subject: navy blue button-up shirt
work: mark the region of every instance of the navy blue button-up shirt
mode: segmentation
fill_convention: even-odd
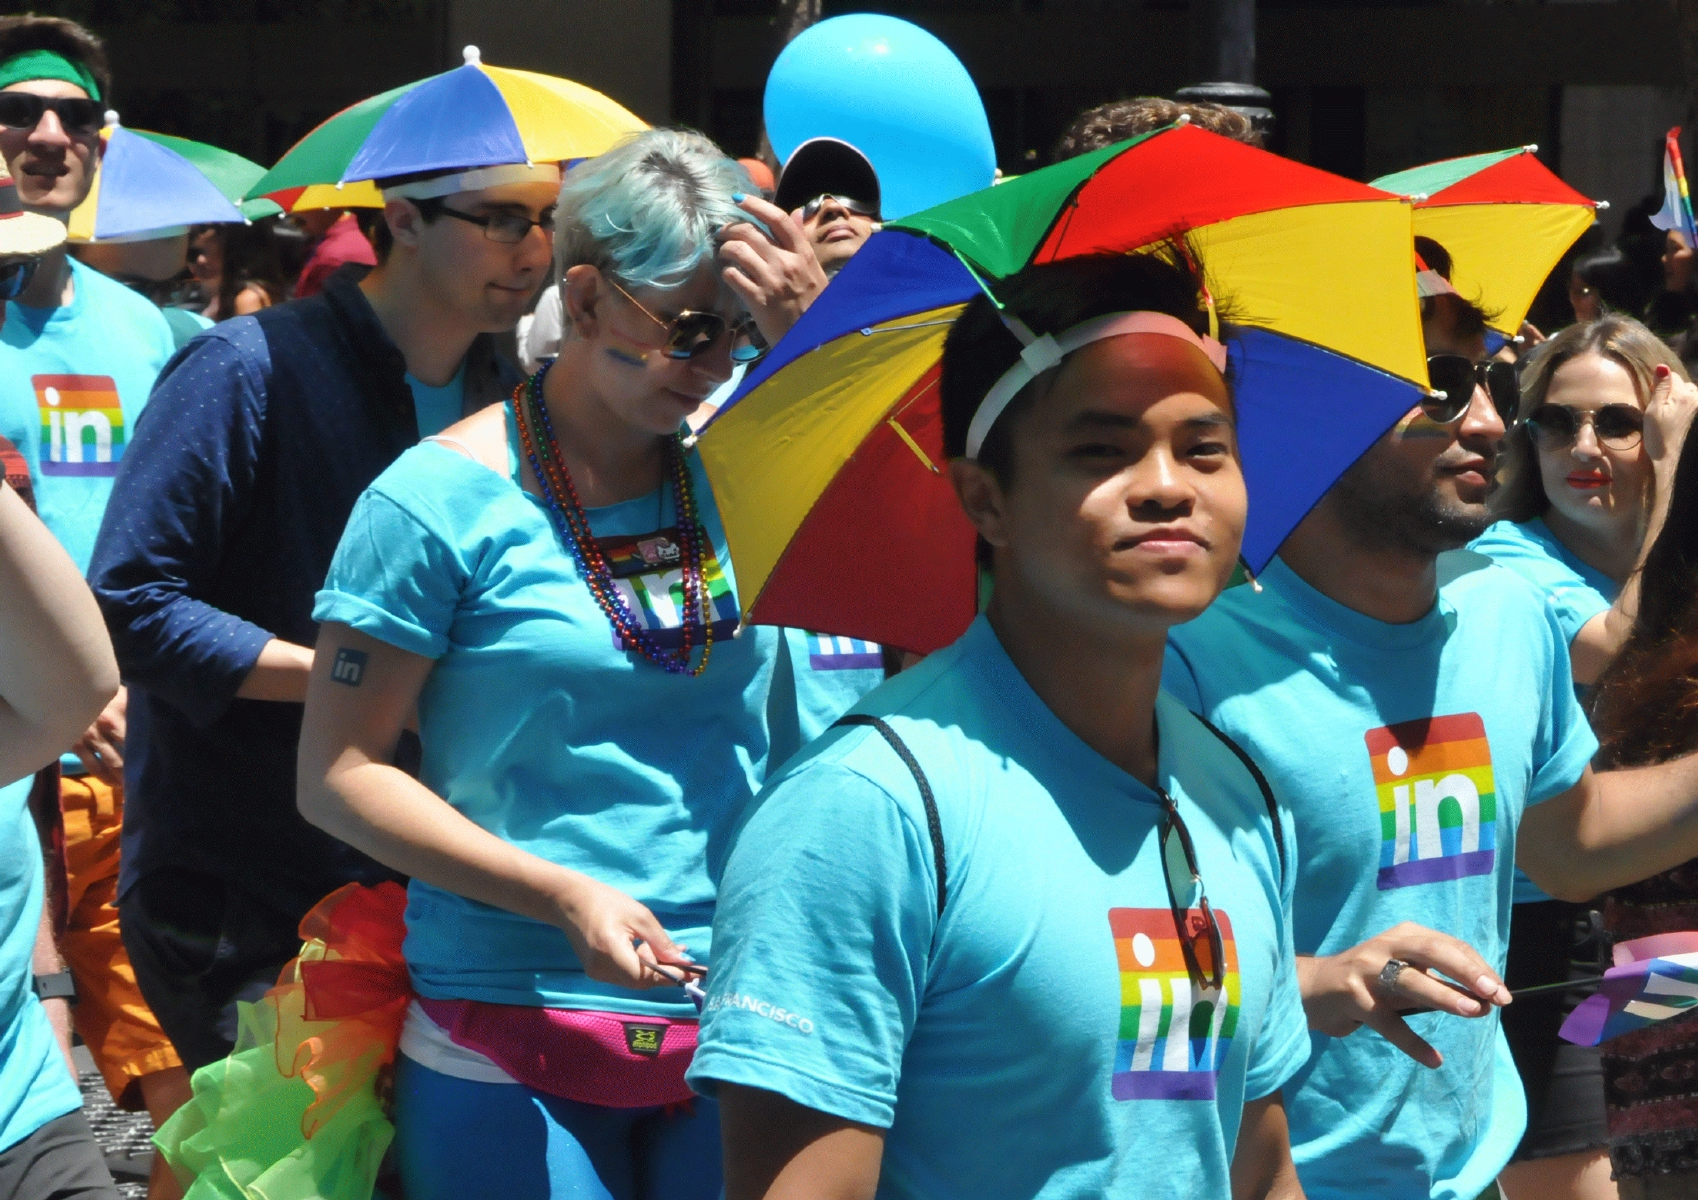
[[[160,377],[120,466],[89,573],[131,692],[120,893],[148,872],[167,867],[209,873],[285,915],[298,916],[342,883],[387,877],[379,865],[305,822],[296,811],[295,762],[302,710],[298,704],[237,699],[235,694],[270,638],[312,646],[317,632],[310,613],[354,502],[370,483],[419,437],[404,361],[356,284],[364,269],[346,268],[317,296],[220,323],[177,353]],[[518,379],[482,336],[475,342],[466,363],[466,411],[503,398]]]

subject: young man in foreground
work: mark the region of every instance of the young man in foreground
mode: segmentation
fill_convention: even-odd
[[[961,317],[945,349],[942,394],[953,484],[990,551],[996,591],[988,612],[956,643],[869,695],[857,711],[884,719],[928,781],[924,789],[882,730],[856,728],[820,739],[757,798],[725,865],[714,929],[715,957],[691,1081],[721,1100],[729,1200],[800,1198],[1298,1197],[1279,1089],[1308,1054],[1286,919],[1283,842],[1252,772],[1220,737],[1157,690],[1168,628],[1201,613],[1226,583],[1238,554],[1246,506],[1220,345],[1206,338],[1198,281],[1158,256],[1114,256],[1035,267],[997,286],[1017,332],[982,298]],[[1066,358],[1036,381],[1019,356],[1034,330],[1054,335]]]

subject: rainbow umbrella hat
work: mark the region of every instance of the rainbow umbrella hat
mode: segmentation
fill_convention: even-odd
[[[1438,241],[1455,260],[1450,282],[1457,292],[1485,309],[1490,326],[1513,337],[1518,331],[1541,285],[1567,250],[1592,223],[1601,204],[1585,198],[1536,159],[1537,146],[1530,146],[1447,160],[1374,179],[1371,186],[1409,198],[1415,204],[1414,233]]]
[[[138,237],[195,224],[241,223],[279,210],[263,201],[249,212],[238,204],[245,191],[264,173],[264,168],[240,156],[200,142],[123,127],[110,111],[102,134],[104,149],[89,195],[70,215],[68,234],[72,241],[108,240]]]
[[[987,278],[1004,278],[1031,264],[1102,252],[1135,252],[1181,238],[1239,329],[1229,343],[1244,466],[1252,501],[1244,556],[1258,570],[1343,470],[1420,400],[1426,381],[1407,201],[1180,123],[913,215],[876,233],[741,385],[698,442],[731,547],[745,621],[787,625],[924,652],[952,642],[971,621],[977,604],[972,532],[942,472],[942,428],[936,393],[941,351],[950,324]]]
[[[599,155],[648,125],[600,92],[562,78],[482,64],[476,46],[464,49],[464,65],[361,101],[326,120],[292,148],[248,191],[248,198],[271,198],[289,212],[308,207],[347,207],[351,201],[334,197],[356,184],[397,176],[519,163],[552,163]],[[371,204],[372,189],[359,189]]]

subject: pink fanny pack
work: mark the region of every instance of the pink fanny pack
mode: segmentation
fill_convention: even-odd
[[[617,1108],[666,1106],[690,1101],[693,1094],[683,1079],[697,1043],[698,1022],[600,1012],[564,1010],[418,997],[424,1012],[457,1044],[485,1055],[520,1083],[541,1092],[582,1103]]]

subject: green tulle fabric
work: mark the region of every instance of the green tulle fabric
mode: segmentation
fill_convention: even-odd
[[[238,1040],[230,1057],[194,1072],[192,1100],[175,1114],[153,1140],[187,1190],[186,1200],[372,1200],[380,1166],[395,1131],[385,1112],[399,1028],[410,995],[400,951],[402,890],[388,883],[374,890],[350,885],[326,899],[302,923],[303,951],[259,1003],[241,1005]]]

